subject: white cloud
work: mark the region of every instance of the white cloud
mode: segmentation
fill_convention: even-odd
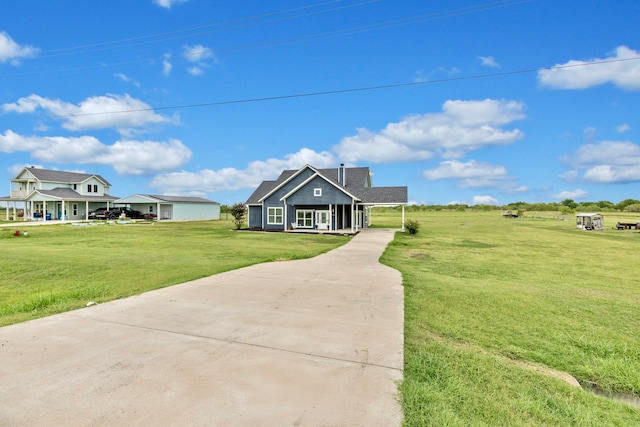
[[[20,45],[13,40],[6,32],[0,30],[0,63],[4,63],[9,62],[13,65],[20,65],[20,58],[27,58],[35,56],[40,50],[30,45]]]
[[[185,194],[191,192],[194,188],[198,188],[204,193],[245,189],[255,189],[263,180],[275,180],[284,169],[298,169],[307,164],[320,168],[331,167],[335,165],[336,161],[332,154],[328,152],[316,152],[310,149],[304,148],[297,152],[286,156],[282,159],[271,158],[264,161],[253,161],[243,170],[232,168],[225,168],[217,170],[206,169],[198,172],[191,172],[185,171],[162,174],[155,177],[149,185],[166,194]]]
[[[582,146],[572,154],[564,157],[564,161],[575,169],[579,170],[583,170],[583,179],[589,182],[598,183],[621,183],[636,182],[640,181],[640,145],[634,143],[629,141],[603,141],[596,143],[586,144]]]
[[[431,180],[454,179],[459,181],[458,186],[462,188],[496,188],[509,193],[517,193],[527,191],[526,186],[518,186],[515,178],[511,177],[505,167],[484,162],[480,162],[473,160],[466,162],[461,162],[457,160],[448,160],[440,163],[435,169],[423,171],[423,175],[426,179]]]
[[[388,163],[426,160],[438,155],[445,158],[460,158],[468,151],[476,150],[486,146],[509,144],[523,137],[523,133],[519,129],[506,130],[501,127],[526,116],[521,111],[525,108],[522,103],[514,101],[486,99],[481,101],[450,100],[445,102],[441,113],[431,113],[410,116],[397,123],[391,123],[378,133],[360,127],[356,135],[343,138],[333,149],[341,160],[349,162],[365,161],[375,163]]]
[[[636,51],[625,46],[619,46],[611,55],[605,58],[596,58],[588,60],[571,60],[563,64],[557,64],[549,69],[543,69],[538,72],[538,79],[541,84],[552,88],[569,89],[584,89],[603,84],[610,83],[627,90],[640,90],[640,61],[631,59],[640,56],[640,52]]]
[[[623,133],[627,132],[631,130],[631,126],[626,123],[625,123],[616,127],[616,131],[619,133]]]
[[[483,195],[485,196],[474,196],[471,203],[472,206],[479,205],[493,205],[495,206],[500,205],[499,201],[493,197],[488,195]]]
[[[140,87],[140,83],[136,80],[125,75],[126,74],[119,73],[114,74],[114,76],[118,78],[127,83],[133,84],[135,86],[139,88]]]
[[[198,76],[203,74],[204,72],[205,71],[201,68],[196,66],[192,67],[189,67],[187,70],[188,73],[194,76]]]
[[[576,200],[583,199],[588,196],[587,192],[583,190],[578,188],[578,189],[571,191],[563,191],[557,194],[554,194],[552,197],[559,200],[569,199]]]
[[[579,171],[575,170],[571,170],[564,173],[558,175],[558,177],[567,181],[568,182],[576,182],[579,178]]]
[[[210,67],[205,61],[210,59],[216,62],[217,60],[212,50],[209,48],[202,45],[197,45],[193,46],[185,45],[183,48],[183,56],[188,61],[196,65],[187,68],[188,73],[194,76],[198,76],[204,74],[204,68]]]
[[[211,58],[215,58],[212,50],[202,45],[188,46],[190,45],[183,45],[183,55],[185,59],[191,62],[200,62],[207,59]]]
[[[164,8],[169,9],[175,4],[187,2],[189,0],[153,0],[153,3]]]
[[[494,57],[490,56],[487,57],[483,56],[479,56],[480,62],[481,60],[481,65],[493,68],[500,68],[501,66],[495,59]]]
[[[91,136],[71,137],[53,137],[25,136],[17,134],[8,129],[4,134],[0,134],[0,152],[8,153],[19,152],[28,152],[35,159],[46,162],[64,164],[72,163],[79,164],[100,164],[112,166],[120,175],[146,175],[163,172],[181,167],[190,160],[192,153],[184,144],[177,140],[172,140],[168,142],[121,140],[111,145],[104,144],[96,138]]]
[[[28,113],[34,113],[38,108],[50,112],[53,118],[62,121],[62,127],[69,130],[78,131],[93,129],[116,128],[121,134],[130,134],[134,128],[142,128],[147,126],[178,122],[178,116],[171,118],[155,113],[150,105],[127,94],[123,95],[116,95],[110,94],[88,98],[77,105],[54,99],[46,98],[33,94],[27,97],[20,98],[16,103],[5,104],[1,106],[3,112]]]
[[[162,73],[167,76],[171,73],[173,66],[171,62],[170,63],[171,56],[172,55],[168,53],[163,56],[163,69]]]
[[[480,178],[501,179],[508,175],[506,168],[502,166],[472,160],[464,163],[456,160],[442,161],[439,166],[435,169],[425,171],[423,174],[427,179],[432,180],[449,179],[453,178],[458,179],[471,179]]]

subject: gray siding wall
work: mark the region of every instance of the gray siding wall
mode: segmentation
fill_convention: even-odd
[[[248,220],[249,228],[262,228],[262,206],[248,206]]]
[[[271,225],[267,224],[267,219],[268,207],[284,207],[283,203],[280,199],[315,173],[310,169],[306,169],[274,193],[264,201],[264,210],[262,214],[264,217],[264,228],[270,230],[284,230],[289,226],[283,223],[282,225]],[[294,220],[288,215],[287,222],[291,222]]]
[[[294,194],[287,199],[287,204],[294,205],[313,205],[346,204],[351,204],[352,199],[340,190],[322,178],[316,177],[302,188],[301,188]],[[318,188],[322,190],[322,196],[314,196],[314,190]]]

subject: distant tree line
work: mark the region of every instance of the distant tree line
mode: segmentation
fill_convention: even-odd
[[[578,212],[640,212],[640,200],[628,198],[618,203],[615,203],[605,200],[594,202],[589,201],[577,202],[571,199],[566,199],[560,202],[538,202],[534,203],[520,202],[515,202],[504,205],[490,205],[484,204],[474,205],[460,204],[438,205],[410,205],[405,207],[405,212],[432,211],[494,211],[496,210],[518,212],[533,211],[555,211],[568,214]],[[399,206],[392,209],[401,209]]]

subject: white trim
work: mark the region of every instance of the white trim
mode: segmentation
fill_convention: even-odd
[[[314,173],[319,174],[318,170],[316,169],[312,166],[308,164],[307,164],[281,183],[275,187],[261,198],[260,197],[259,202],[263,202],[274,193],[281,188],[286,184],[296,177],[306,169],[308,168],[312,170]]]
[[[287,199],[309,183],[310,182],[317,177],[319,177],[339,190],[343,193],[348,196],[353,200],[360,200],[356,196],[350,193],[345,189],[329,180],[320,173],[316,172],[315,174],[311,176],[289,192],[280,199],[281,201]]]
[[[284,220],[284,208],[279,206],[277,207],[273,206],[275,207],[267,207],[267,216],[266,214],[267,221],[267,225],[282,225],[285,223]],[[277,221],[277,218],[280,217],[280,222],[270,222],[269,219],[270,216],[274,216],[274,221]],[[268,211],[272,209],[277,211],[276,212],[279,211],[279,216],[277,212],[272,215]]]

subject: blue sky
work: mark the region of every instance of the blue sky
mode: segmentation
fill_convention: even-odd
[[[429,204],[504,204],[515,201],[608,200],[615,203],[627,198],[640,198],[640,8],[638,0],[599,1],[571,0],[472,1],[310,0],[284,1],[139,0],[124,2],[26,0],[3,6],[0,16],[0,176],[9,195],[9,180],[24,166],[101,174],[112,184],[111,195],[123,197],[138,193],[202,196],[226,204],[244,201],[262,180],[276,178],[283,169],[296,169],[308,164],[322,168],[344,164],[371,167],[374,186],[408,185],[410,202]]]

